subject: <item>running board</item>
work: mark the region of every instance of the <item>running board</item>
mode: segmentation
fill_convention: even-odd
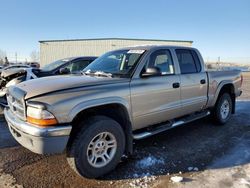
[[[146,138],[159,133],[170,129],[187,123],[203,118],[209,115],[210,115],[210,111],[205,111],[203,112],[202,112],[190,115],[183,118],[181,118],[172,122],[172,123],[170,122],[166,123],[151,129],[152,130],[148,130],[142,131],[138,133],[133,134],[133,139],[138,140]]]

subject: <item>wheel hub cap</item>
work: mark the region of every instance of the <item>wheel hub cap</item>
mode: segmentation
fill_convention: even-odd
[[[88,146],[87,152],[87,156],[89,164],[94,167],[97,168],[103,167],[107,165],[113,158],[116,152],[117,146],[117,142],[115,137],[112,133],[108,132],[102,132],[95,136],[91,141]]]
[[[222,103],[220,111],[222,119],[226,119],[228,117],[230,110],[229,102],[226,100]]]

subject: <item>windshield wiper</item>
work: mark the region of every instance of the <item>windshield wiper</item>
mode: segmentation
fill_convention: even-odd
[[[80,72],[84,75],[99,76],[108,77],[112,77],[112,73],[108,73],[101,71],[97,71],[93,72],[89,70],[87,71],[83,72],[85,71]]]
[[[95,76],[99,76],[112,77],[112,74],[111,73],[107,73],[102,71],[98,71],[94,72],[94,74]]]

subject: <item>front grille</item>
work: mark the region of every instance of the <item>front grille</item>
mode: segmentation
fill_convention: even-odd
[[[23,102],[21,98],[21,100],[16,98],[8,93],[7,95],[7,99],[8,105],[13,114],[14,114],[19,118],[23,120],[26,120],[25,107],[24,102]]]

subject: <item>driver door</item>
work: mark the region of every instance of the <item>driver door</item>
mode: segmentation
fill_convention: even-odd
[[[178,117],[178,112],[181,108],[180,95],[180,85],[176,84],[180,82],[180,76],[175,74],[174,65],[171,54],[169,50],[157,50],[151,54],[148,62],[145,68],[150,67],[157,67],[161,70],[161,75],[157,76],[141,78],[136,78],[131,81],[131,99],[133,118],[133,122],[136,130],[147,126],[163,122],[173,118]]]

